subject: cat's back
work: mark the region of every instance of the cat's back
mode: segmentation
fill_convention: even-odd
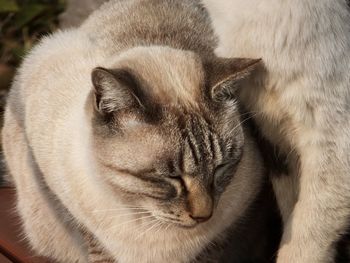
[[[92,14],[80,27],[58,32],[41,40],[26,57],[17,74],[15,83],[12,88],[9,97],[9,104],[18,104],[20,96],[22,104],[31,99],[41,99],[40,106],[45,107],[42,102],[48,102],[48,106],[53,105],[52,97],[58,99],[63,96],[63,103],[72,103],[68,101],[75,96],[79,96],[84,92],[90,90],[90,74],[92,69],[97,66],[102,66],[111,57],[136,46],[150,46],[154,45],[167,46],[184,50],[191,50],[203,54],[211,53],[215,45],[216,40],[212,30],[207,12],[197,0],[113,0],[106,3]],[[39,104],[35,100],[34,104]]]
[[[198,0],[117,0],[107,2],[97,11],[92,14],[82,26],[81,30],[87,34],[91,42],[107,52],[111,54],[135,46],[164,45],[176,48],[196,51],[202,53],[211,52],[216,43],[207,12]]]

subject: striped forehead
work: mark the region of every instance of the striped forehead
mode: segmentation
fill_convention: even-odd
[[[186,124],[182,131],[182,139],[178,162],[182,173],[190,174],[196,175],[199,171],[201,175],[206,171],[214,169],[216,165],[222,161],[224,156],[224,149],[219,137],[211,128],[209,123],[205,119],[195,116],[186,119]]]

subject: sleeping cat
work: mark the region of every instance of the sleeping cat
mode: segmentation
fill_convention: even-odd
[[[278,201],[285,225],[277,262],[282,263],[290,262],[294,263],[333,262],[335,246],[341,235],[345,233],[350,219],[350,61],[350,15],[346,0],[325,1],[321,0],[287,0],[283,1],[273,0],[203,0],[210,13],[215,30],[221,40],[215,54],[225,57],[244,56],[264,59],[266,69],[257,74],[251,88],[242,88],[239,93],[240,100],[247,109],[254,112],[254,119],[266,137],[281,150],[281,154],[287,156],[290,176],[280,176],[272,178]]]
[[[244,117],[239,114],[238,104],[234,97],[235,89],[254,74],[261,60],[243,59],[221,59],[213,55],[214,39],[205,10],[195,1],[122,0],[109,2],[93,14],[81,27],[57,33],[42,40],[25,59],[16,77],[7,103],[3,133],[3,144],[7,164],[16,184],[18,201],[17,208],[22,220],[26,237],[37,252],[62,262],[117,261],[123,263],[146,262],[191,262],[217,240],[222,238],[252,204],[262,186],[264,170],[260,156],[248,131],[242,124]],[[95,247],[102,248],[110,258],[99,259],[92,255]]]

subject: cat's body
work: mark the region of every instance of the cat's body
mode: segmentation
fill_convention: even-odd
[[[146,262],[186,262],[192,260],[215,240],[225,236],[224,230],[233,226],[256,197],[262,184],[264,171],[259,154],[248,132],[243,130],[239,113],[231,91],[253,72],[258,62],[250,60],[226,60],[217,58],[211,53],[215,42],[204,10],[194,1],[122,0],[108,3],[95,13],[79,28],[57,33],[44,39],[26,58],[17,75],[8,99],[3,132],[3,142],[5,157],[17,188],[18,211],[22,219],[26,236],[37,252],[64,262],[87,262],[88,253],[83,234],[86,229],[114,259],[121,263]],[[225,79],[232,74],[229,84]]]
[[[220,39],[216,54],[225,57],[250,56],[263,59],[266,69],[257,79],[253,88],[242,89],[240,95],[241,102],[254,114],[257,123],[267,138],[281,149],[282,153],[288,158],[290,175],[272,177],[274,187],[285,225],[283,237],[277,261],[283,263],[290,262],[297,263],[332,262],[336,243],[345,232],[350,221],[350,44],[350,14],[345,0],[328,1],[302,0],[268,0],[264,1],[254,0],[241,1],[237,0],[203,0],[210,13],[215,30]]]

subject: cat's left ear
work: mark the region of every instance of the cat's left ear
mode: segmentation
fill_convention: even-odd
[[[95,107],[98,112],[102,114],[108,114],[113,112],[117,112],[121,110],[133,110],[138,109],[143,107],[141,100],[143,94],[140,88],[133,75],[128,71],[124,69],[117,69],[111,70],[100,67],[96,67],[98,68],[93,69],[91,76],[93,85],[93,89],[95,97]]]
[[[263,66],[262,59],[233,58],[216,58],[204,64],[204,66],[207,76],[207,85],[209,88],[209,95],[213,101],[222,101],[229,100],[235,97],[235,92],[243,86],[246,81],[253,77],[256,72],[258,68]]]

